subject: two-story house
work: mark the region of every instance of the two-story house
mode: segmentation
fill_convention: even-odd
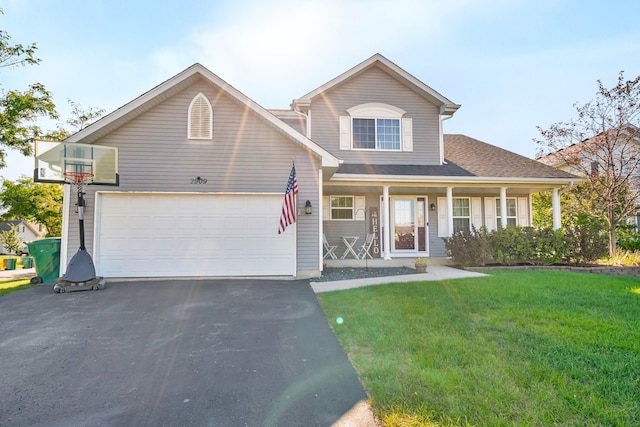
[[[118,147],[119,187],[87,187],[85,215],[86,245],[93,256],[98,275],[112,277],[205,276],[304,276],[319,275],[325,261],[325,239],[337,257],[367,256],[358,250],[365,242],[371,257],[390,258],[445,255],[443,238],[473,226],[495,228],[499,223],[529,225],[531,221],[531,193],[550,189],[556,194],[554,208],[559,216],[558,192],[575,180],[576,176],[469,137],[443,134],[443,120],[453,117],[459,106],[382,56],[377,54],[323,85],[294,100],[288,110],[267,110],[197,63],[70,137],[67,141]],[[62,270],[79,245],[77,218],[73,212],[74,194],[65,186]],[[298,189],[297,221],[278,234],[283,195],[293,162],[296,168]]]

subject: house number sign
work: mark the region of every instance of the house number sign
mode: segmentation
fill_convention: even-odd
[[[198,176],[195,178],[191,179],[190,183],[193,184],[206,184],[208,179]]]

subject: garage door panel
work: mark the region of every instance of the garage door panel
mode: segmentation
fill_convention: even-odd
[[[214,276],[291,275],[295,273],[295,248],[294,235],[291,231],[278,235],[277,230],[282,197],[269,195],[239,195],[100,193],[100,199],[96,234],[96,267],[98,274],[108,277]]]

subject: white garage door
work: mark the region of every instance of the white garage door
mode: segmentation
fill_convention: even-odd
[[[283,196],[266,195],[153,194],[149,193],[98,193],[96,227],[95,262],[97,274],[106,277],[161,277],[291,275],[295,274],[295,252],[294,231],[291,226],[281,235],[277,234]]]

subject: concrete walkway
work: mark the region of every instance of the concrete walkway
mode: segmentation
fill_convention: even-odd
[[[36,275],[35,268],[30,268],[26,269],[20,268],[13,270],[0,270],[0,281],[7,281],[33,277]]]
[[[442,265],[428,265],[426,273],[414,274],[395,276],[378,277],[328,282],[312,282],[311,287],[317,293],[348,289],[367,286],[394,283],[401,283],[419,281],[436,281],[454,279],[486,276],[486,274],[458,269]]]

